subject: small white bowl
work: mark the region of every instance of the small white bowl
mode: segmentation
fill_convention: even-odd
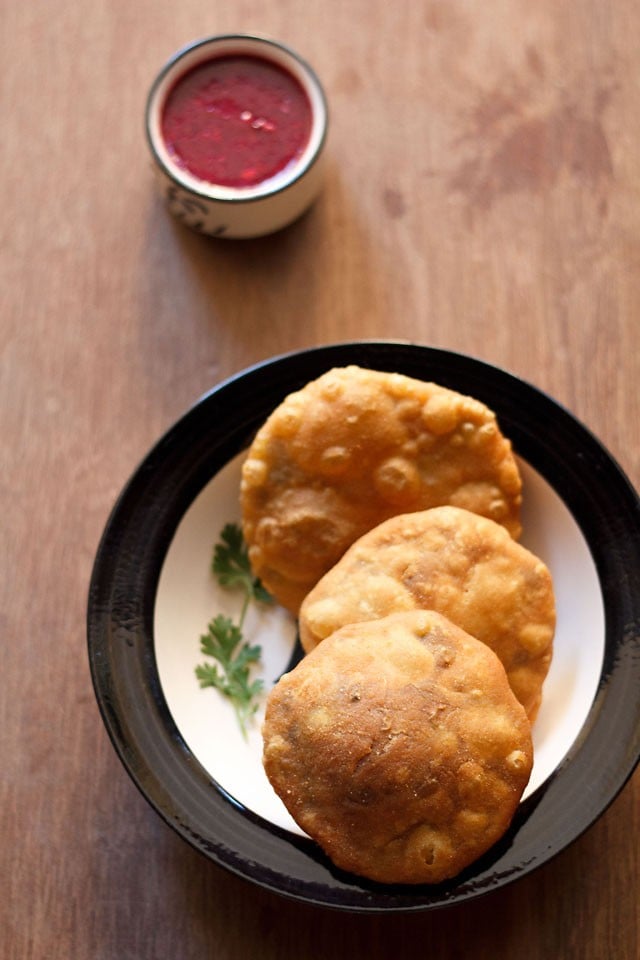
[[[323,157],[327,131],[328,115],[326,100],[321,84],[311,67],[287,46],[267,38],[244,34],[217,35],[197,41],[175,53],[161,70],[151,88],[146,105],[146,131],[162,194],[166,198],[170,212],[191,228],[209,235],[233,238],[256,237],[276,231],[297,219],[314,201],[322,185]],[[301,85],[309,100],[312,116],[310,137],[300,157],[275,176],[248,187],[221,186],[196,177],[177,163],[168,149],[162,133],[162,116],[168,96],[178,81],[192,69],[213,59],[231,55],[250,56],[269,61],[287,71]]]

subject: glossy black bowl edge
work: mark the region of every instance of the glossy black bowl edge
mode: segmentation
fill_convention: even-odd
[[[204,396],[159,442],[142,464],[119,499],[106,529],[98,553],[106,567],[96,563],[90,593],[94,635],[106,626],[100,622],[101,603],[105,600],[99,587],[109,569],[109,559],[125,548],[112,528],[115,521],[122,522],[122,511],[135,510],[136,480],[150,476],[174,454],[180,462],[184,453],[176,441],[188,421],[195,417],[193,428],[197,431],[197,419],[206,412],[207,418],[229,413],[229,407],[242,403],[248,385],[252,390],[252,406],[260,408],[260,414],[246,417],[236,428],[224,451],[218,451],[220,466],[246,444],[270,407],[275,406],[282,396],[332,366],[352,362],[380,369],[399,368],[401,372],[424,379],[428,378],[476,396],[496,408],[505,432],[509,435],[509,427],[499,410],[515,390],[518,395],[528,387],[507,373],[491,368],[500,388],[496,393],[496,382],[492,383],[491,397],[482,396],[482,381],[486,379],[488,365],[475,359],[398,341],[373,341],[368,343],[341,344],[283,356],[248,369],[224,382]],[[448,902],[443,890],[437,902],[408,903],[413,899],[403,893],[397,904],[395,896],[383,895],[381,903],[375,893],[368,895],[359,887],[351,898],[344,888],[336,892],[311,882],[303,889],[297,884],[283,883],[266,868],[259,877],[247,875],[245,862],[222,861],[203,839],[189,835],[190,829],[176,820],[171,797],[162,798],[157,791],[152,799],[147,795],[151,787],[142,769],[137,767],[123,740],[127,736],[119,724],[118,711],[111,708],[99,646],[89,643],[94,685],[103,716],[115,747],[136,783],[165,820],[202,852],[243,876],[287,896],[321,905],[354,911],[378,912],[422,910],[450,905],[486,892],[478,883],[465,893],[461,888]],[[215,472],[215,465],[204,455],[203,462],[180,492],[176,505],[176,522],[196,494]],[[529,460],[541,451],[534,449],[540,442],[540,435],[514,423],[520,435],[515,447]],[[575,431],[575,421],[552,401],[533,388],[528,388],[546,413],[552,414],[550,422],[570,418],[571,433]],[[152,683],[149,688],[154,710],[160,705],[159,719],[173,729],[176,749],[183,748],[158,687]],[[130,624],[143,623],[143,633],[152,636],[152,607],[135,613]],[[146,571],[157,584],[162,557],[157,558],[156,568]],[[291,362],[295,362],[296,376],[288,378],[280,376]],[[127,627],[117,624],[121,641],[128,644]],[[494,871],[486,889],[496,889],[496,875]],[[168,547],[173,531],[166,527],[164,535]],[[153,524],[156,518],[153,507],[146,503]],[[590,450],[590,458],[596,457],[598,445],[596,440],[596,451]],[[606,465],[610,468],[611,461],[605,455]],[[335,894],[340,902],[331,902]]]

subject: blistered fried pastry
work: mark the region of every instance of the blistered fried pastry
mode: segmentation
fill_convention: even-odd
[[[264,766],[270,782],[299,826],[318,843],[339,868],[384,883],[435,883],[453,877],[488,850],[507,830],[529,778],[533,754],[529,724],[525,712],[512,693],[500,661],[490,649],[435,612],[415,611],[344,627],[327,639],[276,684],[269,696],[264,726]]]
[[[361,537],[309,593],[300,610],[299,622],[301,642],[306,652],[345,624],[383,617],[395,611],[418,609],[434,609],[494,650],[502,662],[515,695],[523,705],[531,721],[535,718],[541,701],[542,685],[550,665],[555,624],[555,604],[551,575],[545,564],[523,546],[515,542],[501,525],[458,507],[441,507],[391,518]]]
[[[286,398],[269,417],[256,436],[243,467],[241,491],[243,530],[254,572],[281,604],[296,613],[304,596],[357,538],[388,517],[444,504],[456,505],[489,517],[503,525],[515,539],[520,532],[521,477],[508,440],[502,435],[493,412],[479,401],[437,385],[398,375],[351,366],[333,369]]]

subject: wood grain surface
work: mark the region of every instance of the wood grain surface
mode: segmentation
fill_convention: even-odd
[[[225,377],[273,354],[347,339],[405,338],[470,354],[506,368],[553,395],[599,436],[638,487],[640,483],[640,7],[631,0],[489,0],[328,0],[314,4],[296,0],[182,0],[181,4],[2,0],[1,70],[3,221],[0,273],[2,492],[0,614],[3,654],[0,730],[3,764],[0,792],[0,954],[8,960],[124,960],[414,958],[638,960],[640,782],[637,774],[594,827],[553,861],[520,882],[462,908],[403,918],[349,916],[294,904],[238,880],[198,856],[161,822],[132,784],[108,741],[93,696],[86,657],[85,616],[88,581],[99,537],[115,497],[148,448],[198,396]],[[246,242],[205,239],[171,220],[156,192],[143,133],[143,105],[154,74],[174,50],[199,36],[238,30],[262,33],[287,42],[311,62],[325,85],[332,114],[324,193],[306,217],[276,236]]]

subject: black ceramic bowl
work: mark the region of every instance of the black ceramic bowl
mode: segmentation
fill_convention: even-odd
[[[640,506],[637,494],[601,443],[565,409],[529,384],[471,357],[402,342],[343,343],[278,357],[244,371],[208,392],[160,439],[126,485],[108,521],[96,556],[88,605],[89,658],[96,696],[108,733],[127,771],[152,806],[187,842],[216,863],[267,889],[309,903],[358,912],[421,911],[466,901],[518,879],[549,860],[586,830],[609,805],[632,773],[640,754]],[[558,625],[553,662],[535,729],[536,761],[532,782],[505,839],[458,877],[439,886],[383,886],[338,871],[312,842],[297,829],[266,784],[260,761],[259,715],[244,741],[228,704],[215,690],[200,690],[193,671],[200,659],[199,638],[210,618],[233,599],[221,595],[209,572],[210,551],[223,523],[238,518],[237,487],[241,455],[264,420],[286,395],[332,367],[352,363],[433,381],[484,401],[495,411],[521,462],[524,480],[523,542],[545,559],[553,572],[558,606]],[[268,688],[296,657],[295,625],[282,610],[247,622],[265,652],[264,681]]]

